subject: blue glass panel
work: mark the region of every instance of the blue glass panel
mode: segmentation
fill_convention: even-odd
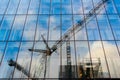
[[[71,0],[62,0],[62,14],[72,14],[71,4]]]
[[[0,14],[4,14],[6,9],[8,5],[9,0],[1,0],[0,3]]]
[[[17,41],[21,40],[22,36],[23,29],[25,21],[25,17],[27,16],[23,15],[17,15],[15,18],[14,25],[13,23],[13,28],[12,28],[9,40],[14,40],[16,41],[19,40]]]
[[[108,15],[111,26],[112,29],[116,40],[120,40],[120,19],[118,15]]]
[[[1,25],[1,29],[10,29],[12,24],[13,24],[14,15],[6,15],[3,20]]]
[[[51,15],[50,18],[49,31],[49,40],[59,40],[60,38],[60,31],[61,27],[60,22],[60,16],[58,15]],[[56,34],[56,35],[55,36],[55,34]]]
[[[6,14],[15,14],[19,3],[19,0],[10,0],[9,6],[8,6]]]
[[[52,4],[51,9],[51,14],[60,14],[61,12],[61,1],[59,0],[52,0],[51,6]]]
[[[49,14],[50,12],[50,0],[41,0],[40,12],[38,13],[43,14]]]
[[[92,8],[93,10],[93,7],[92,0],[87,0],[89,1],[85,0],[82,0],[83,4],[84,13],[87,14],[88,14],[88,13]]]
[[[110,14],[118,13],[116,11],[116,9],[114,3],[113,5],[113,0],[109,0],[109,3],[105,5],[107,13]]]
[[[89,21],[86,25],[87,29],[87,34],[88,32],[87,36],[88,34],[88,40],[100,40],[100,37],[98,29],[98,25],[97,25],[95,17],[93,19]]]
[[[28,12],[28,14],[38,14],[39,6],[41,0],[31,0],[30,6]]]
[[[72,0],[73,4],[73,14],[83,14],[83,12],[82,1],[80,0],[75,0],[77,1]]]
[[[47,15],[40,15],[38,19],[37,29],[36,40],[42,40],[41,35],[45,35],[44,36],[46,40],[48,35],[48,30],[49,16]]]
[[[72,27],[73,23],[72,25],[72,15],[62,15],[62,34],[66,31],[67,31],[68,28]]]
[[[19,47],[19,43],[11,42],[9,42],[6,48],[6,50],[4,54],[4,58],[1,65],[0,69],[1,75],[0,73],[0,78],[9,78],[11,76],[14,69],[14,67],[10,67],[8,64],[8,60],[13,59],[15,62],[16,58],[16,57],[18,53]]]
[[[108,22],[107,17],[106,15],[97,15],[98,23],[100,30],[101,36],[103,40],[114,40],[112,32],[110,26]]]
[[[35,32],[35,31],[37,24],[37,16],[35,15],[30,15],[32,16],[27,16],[27,20],[26,21],[24,30],[22,38],[22,40],[34,40]]]
[[[84,25],[78,26],[79,28],[75,31],[75,40],[87,40],[86,29],[85,23],[82,24]],[[74,24],[78,24],[79,23],[83,20],[84,20],[84,15],[74,15]],[[73,36],[74,37],[73,35],[72,39],[73,37],[73,41],[74,40]],[[82,27],[82,28],[81,29],[81,27]]]
[[[3,15],[0,15],[0,23],[1,25]]]
[[[4,49],[5,49],[5,42],[0,42],[0,62],[2,61],[3,53],[4,53]],[[1,63],[0,63],[1,64]]]
[[[0,39],[1,41],[8,40],[9,34],[10,34],[10,30],[8,29],[2,29],[0,30],[0,34],[3,34],[1,35],[0,35]]]
[[[119,14],[120,12],[120,0],[113,0],[118,12]]]
[[[21,0],[18,10],[17,14],[27,14],[27,12],[30,0]]]

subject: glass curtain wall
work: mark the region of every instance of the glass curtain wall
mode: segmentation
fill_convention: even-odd
[[[119,69],[120,65],[119,60],[120,62],[120,0],[0,0],[0,78],[29,78],[27,79],[36,78],[66,78],[69,71],[68,68],[68,62],[71,65],[70,70],[70,74],[72,78],[120,78],[120,73]],[[46,54],[45,50],[49,48],[53,48],[53,44],[57,46],[57,49],[50,55]],[[73,30],[68,36],[71,38],[62,38],[70,29]],[[103,3],[96,10],[95,8],[100,4],[98,3]],[[91,16],[90,14],[91,9],[94,12]],[[76,25],[80,28],[74,29],[75,25]],[[76,24],[83,23],[80,26]],[[69,45],[69,51],[67,50]],[[59,43],[56,45],[57,41]],[[70,53],[68,57],[68,52]]]

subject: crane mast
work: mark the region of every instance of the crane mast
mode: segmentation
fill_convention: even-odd
[[[71,51],[70,47],[71,49],[70,44],[70,40],[69,38],[66,42],[66,48],[67,60],[67,73],[66,77],[71,78],[72,78],[72,74],[71,63]]]
[[[53,52],[57,50],[57,49],[60,45],[61,44],[65,43],[63,42],[66,41],[66,48],[67,52],[66,50],[67,56],[67,60],[68,70],[68,74],[69,72],[68,76],[71,77],[71,60],[70,45],[70,41],[69,41],[72,36],[73,36],[73,32],[75,31],[75,33],[76,33],[82,29],[83,28],[85,27],[83,25],[89,21],[89,19],[95,16],[95,12],[99,11],[100,8],[108,1],[110,0],[102,0],[95,6],[96,7],[92,9],[88,12],[88,16],[87,14],[83,19],[78,21],[78,22],[68,29],[60,39],[61,40],[57,40],[54,45],[50,48],[49,47],[43,36],[42,37],[44,42],[46,46],[46,50],[36,49],[29,49],[29,51],[40,52],[44,53],[47,55],[45,56],[50,56]],[[22,71],[26,76],[30,77],[30,74],[22,67],[14,61],[13,60],[9,60],[8,62],[9,66],[13,66],[20,71]],[[71,36],[69,35],[72,34]]]

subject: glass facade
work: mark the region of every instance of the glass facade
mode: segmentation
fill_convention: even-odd
[[[0,0],[0,78],[30,78],[28,79],[35,78],[63,78],[71,75],[75,78],[120,78],[120,73],[119,69],[120,65],[119,60],[120,62],[120,0],[108,0],[104,3],[105,0]],[[49,56],[45,57],[47,53],[38,51],[29,51],[29,49],[46,50],[47,48],[45,41],[46,41],[50,49],[57,41],[62,39],[60,38],[73,26],[73,32],[69,35],[71,36],[69,40],[65,39],[61,43],[57,45],[57,49]],[[82,29],[77,30],[79,31],[74,30],[74,26],[83,20]],[[102,1],[102,5],[96,9],[95,9]],[[94,14],[90,15],[90,10],[94,11]],[[70,66],[71,64],[70,71],[68,65],[70,62]],[[68,50],[68,46],[67,42],[69,42],[69,52]],[[68,72],[71,71],[69,75],[68,76]],[[9,64],[11,60],[12,64]]]

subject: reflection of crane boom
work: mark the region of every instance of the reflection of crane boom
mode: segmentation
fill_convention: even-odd
[[[96,8],[91,9],[85,17],[86,18],[81,19],[83,20],[77,21],[79,22],[75,24],[67,30],[64,34],[60,39],[61,40],[56,41],[54,45],[50,48],[48,45],[47,41],[45,40],[43,36],[42,35],[43,42],[44,42],[46,46],[46,50],[36,49],[29,49],[29,51],[40,52],[41,53],[45,53],[47,57],[48,56],[49,56],[54,52],[55,52],[60,45],[61,44],[63,44],[65,40],[68,41],[69,41],[69,39],[73,36],[73,32],[77,33],[79,31],[85,27],[83,25],[88,22],[89,22],[89,20],[95,16],[95,12],[98,13],[101,7],[108,1],[110,0],[102,0],[94,7]],[[71,65],[70,56],[71,56],[69,51],[70,51],[70,42],[66,43],[69,44],[68,46],[67,44],[67,50],[68,48],[67,53],[67,61],[68,65]],[[28,76],[30,75],[25,73],[27,72],[23,69],[24,72],[22,73],[24,73]],[[20,69],[16,67],[18,70]]]
[[[30,73],[28,72],[30,71],[25,71],[27,70],[23,68],[25,67],[23,67],[16,62],[11,59],[8,61],[9,66],[13,66],[18,70],[23,72],[27,77],[31,77]]]
[[[47,48],[47,50],[35,49],[29,49],[29,51],[30,51],[39,52],[37,51],[44,53],[48,54],[49,55],[46,56],[50,56],[55,50],[56,52],[57,47],[59,47],[59,45],[64,43],[64,41],[72,37],[73,35],[72,34],[75,30],[75,34],[76,33],[85,27],[83,25],[89,21],[89,19],[90,19],[95,16],[95,12],[98,13],[100,8],[103,6],[104,6],[105,3],[109,1],[110,0],[102,0],[94,7],[96,8],[91,9],[85,17],[86,18],[82,18],[84,19],[77,21],[79,22],[75,24],[67,30],[64,34],[60,39],[61,40],[57,40],[54,45],[50,48],[48,48],[48,44],[46,43],[44,37],[43,39],[43,35],[42,37],[45,44]],[[50,54],[46,53],[49,51],[52,53],[48,53]],[[71,37],[70,35],[71,33]]]
[[[56,42],[51,49],[53,53],[56,49],[57,49],[58,45],[63,44],[63,41],[69,38],[72,36],[74,35],[72,35],[75,30],[75,34],[76,33],[85,27],[83,25],[88,22],[90,18],[95,16],[95,12],[97,12],[98,11],[99,13],[99,9],[103,6],[104,6],[104,4],[108,1],[110,0],[101,0],[97,5],[95,8],[91,9],[85,17],[86,18],[81,19],[83,20],[78,21],[78,23],[74,24],[72,27],[67,30],[61,38],[61,40],[56,41]],[[71,36],[70,35],[71,33]]]

